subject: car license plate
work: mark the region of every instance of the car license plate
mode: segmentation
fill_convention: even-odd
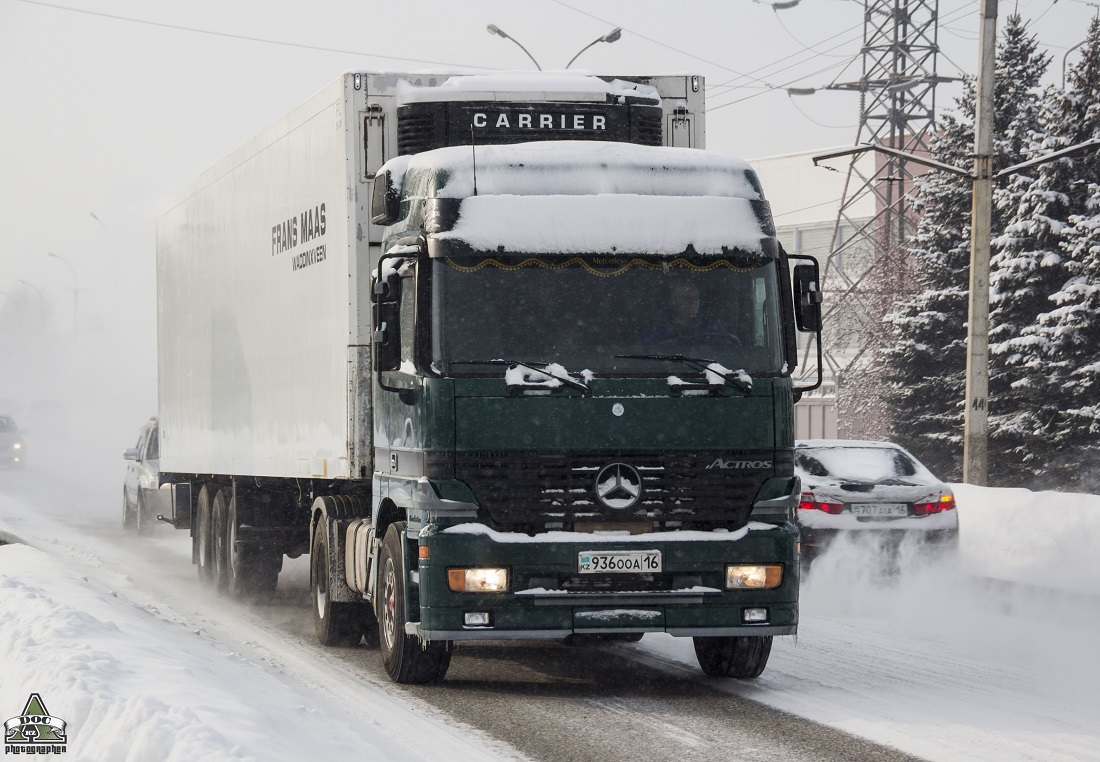
[[[869,504],[852,504],[850,507],[851,513],[859,517],[884,518],[899,518],[908,516],[908,505],[903,503],[873,503]]]
[[[583,574],[604,573],[658,573],[662,571],[662,554],[660,550],[640,550],[638,551],[583,551],[579,553],[578,561],[579,572]]]

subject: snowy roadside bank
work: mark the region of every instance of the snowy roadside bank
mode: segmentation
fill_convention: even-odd
[[[300,648],[249,624],[248,614],[227,609],[217,623],[198,612],[224,603],[193,598],[188,538],[165,527],[140,543],[146,555],[119,556],[119,549],[138,539],[114,531],[115,521],[88,512],[75,516],[65,500],[40,496],[33,501],[0,490],[0,562],[0,723],[21,714],[31,693],[38,693],[51,715],[67,721],[67,760],[189,760],[362,759],[408,762],[445,758],[473,762],[494,762],[514,756],[485,746],[483,735],[449,722],[315,658]],[[153,575],[160,587],[148,586]]]
[[[1024,489],[986,488],[963,484],[952,484],[958,503],[960,526],[960,554],[966,567],[974,573],[1022,583],[1100,596],[1100,499],[1100,495],[1050,492],[1034,492]]]
[[[960,526],[959,558],[917,565],[897,577],[883,578],[867,570],[867,558],[851,546],[823,556],[802,588],[799,637],[776,639],[766,672],[753,682],[713,681],[715,687],[930,760],[996,762],[1003,760],[1100,760],[1100,657],[1095,646],[1100,614],[1100,496],[952,485],[957,495]],[[632,649],[639,659],[689,671],[697,668],[691,642],[664,636],[648,636]],[[1024,584],[990,588],[978,575]]]

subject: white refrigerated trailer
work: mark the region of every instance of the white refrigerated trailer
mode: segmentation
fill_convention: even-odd
[[[371,222],[370,204],[375,174],[388,159],[446,146],[503,144],[542,140],[598,140],[702,148],[705,140],[702,78],[695,76],[601,77],[566,74],[505,73],[485,75],[349,71],[188,185],[157,224],[158,377],[162,491],[144,496],[143,509],[193,533],[193,558],[203,578],[235,595],[273,589],[283,555],[307,551],[313,496],[368,488],[374,467],[370,370],[371,320],[370,279],[383,229]]]

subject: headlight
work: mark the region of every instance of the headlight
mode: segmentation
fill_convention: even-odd
[[[18,442],[16,442],[12,445],[13,449],[18,450],[22,449],[22,443]]]
[[[505,592],[509,589],[508,568],[452,568],[447,570],[450,591],[462,593],[494,593]]]
[[[783,570],[782,565],[727,565],[725,585],[726,589],[771,589],[779,587],[782,582]]]

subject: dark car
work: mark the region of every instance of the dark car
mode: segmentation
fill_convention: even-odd
[[[807,440],[796,443],[795,460],[796,474],[801,477],[803,490],[796,518],[802,537],[802,556],[804,568],[840,537],[884,551],[888,559],[896,559],[898,549],[906,542],[918,550],[952,550],[957,543],[958,521],[955,499],[950,487],[938,479],[909,452],[893,443],[849,440]]]
[[[25,464],[26,454],[26,445],[24,437],[25,432],[21,431],[13,418],[6,415],[0,415],[0,465],[11,467],[20,467]]]

